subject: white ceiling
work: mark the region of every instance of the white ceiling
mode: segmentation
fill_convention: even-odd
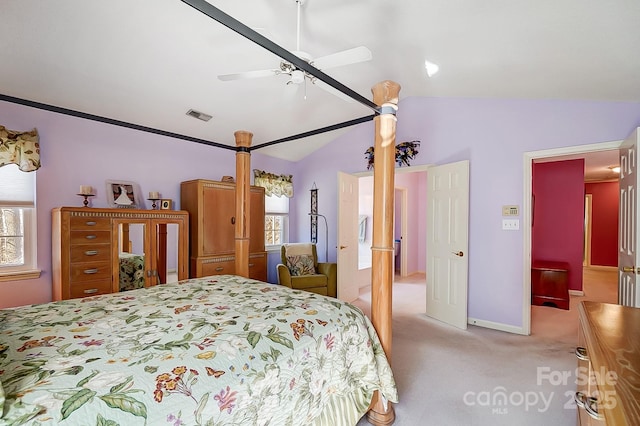
[[[254,145],[371,114],[371,110],[359,104],[347,102],[309,83],[305,90],[290,94],[286,76],[226,82],[218,81],[216,75],[278,67],[280,59],[179,0],[135,0],[84,1],[1,0],[0,5],[0,94],[21,98],[234,146],[233,132],[242,129],[254,132]],[[315,58],[364,44],[373,52],[373,61],[329,69],[326,73],[369,99],[373,84],[388,79],[401,83],[401,96],[564,99],[640,102],[640,0],[585,1],[581,0],[307,0],[302,9],[301,47]],[[212,4],[290,51],[296,49],[296,0],[210,0]],[[259,152],[296,161],[335,138],[339,131],[265,148]],[[214,116],[206,124],[184,114],[192,108]],[[424,69],[425,58],[440,65],[440,73],[429,79]]]

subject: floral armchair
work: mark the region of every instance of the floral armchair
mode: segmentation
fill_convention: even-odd
[[[316,245],[311,243],[294,243],[292,244],[283,244],[281,248],[281,257],[282,263],[277,265],[278,279],[279,284],[295,289],[303,290],[333,297],[337,297],[337,263],[318,263],[317,257]]]

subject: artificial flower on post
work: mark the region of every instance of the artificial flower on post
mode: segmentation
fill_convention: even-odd
[[[409,166],[410,165],[409,161],[414,159],[415,156],[419,153],[418,149],[420,145],[420,141],[414,141],[402,142],[396,145],[395,154],[395,161],[399,167],[403,165]],[[372,146],[365,151],[365,157],[367,160],[367,170],[373,168],[374,162],[374,147]]]

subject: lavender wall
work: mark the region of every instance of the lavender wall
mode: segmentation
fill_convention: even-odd
[[[411,165],[442,164],[463,160],[470,160],[469,284],[468,314],[470,318],[518,327],[522,327],[523,275],[523,244],[522,231],[501,231],[501,206],[506,205],[523,205],[523,152],[625,139],[640,123],[640,103],[627,103],[545,100],[506,100],[427,98],[407,98],[399,103],[397,141],[418,140],[422,142],[420,153]],[[330,258],[335,258],[337,216],[337,171],[353,173],[366,171],[365,151],[373,142],[373,123],[363,123],[296,164],[295,175],[300,189],[309,189],[314,180],[319,188],[320,212],[327,215],[331,232],[329,239]]]
[[[412,164],[440,164],[470,159],[470,201],[469,300],[468,315],[472,318],[515,326],[522,326],[523,233],[501,230],[501,206],[507,204],[523,205],[523,152],[624,139],[640,124],[640,103],[617,103],[570,101],[408,98],[401,101],[398,114],[397,141],[422,140],[420,153]],[[234,175],[233,152],[41,111],[0,101],[0,123],[11,129],[25,130],[37,127],[42,137],[43,168],[38,173],[39,264],[44,271],[41,279],[0,283],[0,307],[16,304],[50,301],[50,211],[54,206],[79,204],[76,193],[80,184],[93,185],[103,194],[104,180],[114,178],[140,182],[143,193],[153,190],[161,191],[165,198],[179,199],[179,181],[196,178],[219,179],[222,175]],[[309,232],[309,190],[315,181],[318,188],[319,213],[326,215],[329,223],[329,259],[336,259],[337,197],[337,171],[352,173],[366,171],[365,150],[373,144],[373,123],[369,122],[350,129],[316,152],[295,164],[252,153],[252,166],[278,173],[293,173],[296,195],[291,200],[291,241],[307,241]],[[96,205],[105,205],[102,195],[96,198]],[[306,143],[302,140],[289,143]]]
[[[60,206],[81,206],[81,199],[77,195],[80,185],[92,185],[97,194],[92,200],[93,207],[107,207],[105,192],[105,179],[119,179],[137,182],[145,198],[149,191],[159,191],[163,198],[173,199],[179,210],[180,181],[201,178],[219,180],[223,175],[235,175],[235,155],[233,151],[166,137],[53,113],[6,102],[0,102],[0,123],[11,130],[29,130],[35,127],[40,133],[42,166],[37,173],[38,245],[38,266],[43,270],[40,279],[0,282],[0,308],[25,304],[51,301],[51,209]],[[292,163],[255,153],[251,155],[253,167],[267,169],[277,173],[283,173],[292,169]],[[233,142],[233,134],[228,137]],[[193,125],[202,125],[195,121]]]

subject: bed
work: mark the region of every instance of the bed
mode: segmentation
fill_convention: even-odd
[[[0,403],[5,399],[0,424],[65,425],[158,425],[162,424],[185,425],[354,425],[367,410],[375,390],[386,401],[397,402],[397,393],[390,367],[373,326],[359,308],[332,298],[232,275],[222,275],[188,280],[120,293],[0,310]]]

